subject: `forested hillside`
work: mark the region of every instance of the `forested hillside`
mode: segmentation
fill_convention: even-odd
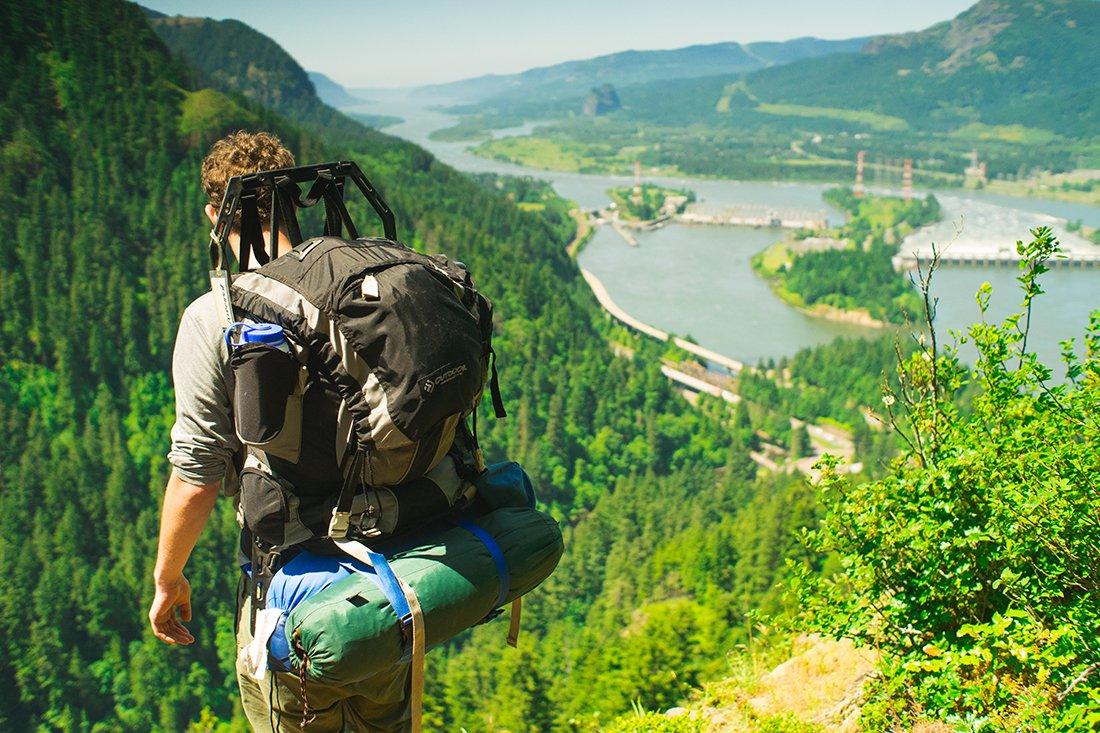
[[[750,437],[727,429],[728,412],[705,400],[697,411],[672,391],[638,342],[638,359],[616,358],[606,344],[608,326],[563,250],[574,229],[558,208],[524,212],[507,197],[436,162],[423,150],[358,126],[299,90],[286,93],[272,80],[301,72],[267,49],[255,89],[218,60],[210,62],[227,76],[194,69],[167,51],[138,7],[115,0],[6,4],[0,12],[2,36],[20,41],[0,45],[0,226],[10,235],[0,250],[0,575],[12,591],[0,594],[1,724],[3,729],[178,731],[200,719],[240,722],[232,673],[233,517],[225,501],[187,569],[195,591],[194,647],[166,648],[145,627],[160,493],[164,483],[173,397],[166,368],[180,311],[204,286],[206,239],[197,166],[211,140],[238,127],[274,129],[304,162],[346,156],[358,160],[397,210],[402,239],[425,250],[443,250],[467,262],[497,304],[501,378],[512,417],[498,424],[482,420],[489,457],[521,459],[534,476],[542,498],[565,523],[569,554],[547,587],[531,598],[521,652],[503,647],[503,630],[490,623],[463,644],[433,654],[429,694],[432,719],[440,730],[565,729],[627,711],[634,699],[651,706],[674,703],[702,677],[721,673],[723,654],[747,636],[747,612],[780,603],[772,586],[793,546],[790,533],[814,512],[807,489],[784,478],[758,487],[744,448]],[[205,47],[193,36],[186,44],[212,59],[229,46],[224,35]],[[241,48],[252,48],[257,36],[235,27]]]
[[[973,123],[1012,125],[1027,119],[1028,126],[1079,137],[1089,137],[1100,133],[1100,114],[1095,103],[1100,84],[1094,71],[1100,61],[1100,51],[1095,40],[1100,30],[1100,4],[1093,0],[982,0],[954,19],[918,32],[873,39],[861,53],[838,55],[761,71],[747,78],[746,95],[763,102],[779,102],[822,107],[868,110],[902,118],[915,128],[947,130]]]

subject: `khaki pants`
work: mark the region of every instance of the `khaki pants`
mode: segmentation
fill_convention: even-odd
[[[311,733],[342,733],[346,732],[401,733],[411,730],[408,696],[408,664],[399,665],[350,687],[335,687],[309,681],[303,687],[298,676],[292,673],[268,671],[264,680],[257,680],[242,670],[242,666],[238,661],[237,676],[244,711],[253,729],[259,733],[285,733],[302,731],[304,703],[308,702],[311,720],[305,730]],[[251,602],[242,582],[238,595],[238,605],[236,642],[238,652],[251,641],[249,617]]]

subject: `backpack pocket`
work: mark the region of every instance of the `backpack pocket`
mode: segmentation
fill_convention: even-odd
[[[296,463],[299,457],[301,445],[302,400],[308,378],[308,370],[289,353],[270,345],[256,343],[235,348],[230,359],[235,381],[234,392],[234,419],[237,436],[245,444],[271,455]]]
[[[256,468],[247,468],[242,471],[240,479],[240,504],[245,524],[254,536],[268,545],[279,546],[283,544],[285,539],[285,529],[289,515],[286,493],[280,481],[276,478]]]

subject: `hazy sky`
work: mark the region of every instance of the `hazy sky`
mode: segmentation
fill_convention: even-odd
[[[504,73],[627,49],[675,48],[700,42],[781,40],[808,35],[837,38],[916,30],[956,15],[975,0],[928,0],[918,3],[894,0],[669,0],[557,0],[534,3],[509,0],[332,0],[310,3],[280,0],[144,0],[143,4],[165,13],[218,18],[237,18],[275,39],[307,69],[321,71],[347,87],[401,86],[454,80],[487,73]]]

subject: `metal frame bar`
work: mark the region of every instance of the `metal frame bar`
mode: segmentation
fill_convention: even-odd
[[[393,241],[397,239],[395,216],[381,195],[366,177],[359,166],[354,161],[337,161],[326,163],[258,172],[230,178],[219,209],[217,221],[211,232],[210,255],[212,269],[216,271],[227,269],[228,259],[226,249],[226,244],[232,221],[239,207],[240,196],[243,192],[275,187],[275,181],[282,176],[296,183],[314,182],[319,173],[327,172],[340,184],[349,177],[371,205],[381,221],[385,237]]]

